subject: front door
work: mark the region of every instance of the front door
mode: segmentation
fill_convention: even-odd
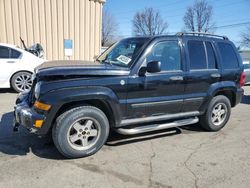
[[[143,76],[136,75],[129,78],[127,103],[128,105],[128,115],[130,118],[134,118],[154,116],[179,113],[181,111],[183,103],[184,84],[183,75],[183,71],[181,59],[181,49],[177,40],[175,41],[162,41],[157,43],[153,46],[151,51],[146,57],[145,62],[160,61],[161,63],[161,72],[157,73],[147,73]]]

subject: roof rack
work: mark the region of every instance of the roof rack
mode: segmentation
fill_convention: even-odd
[[[212,33],[197,32],[179,32],[175,34],[178,36],[191,35],[196,36],[194,35],[201,36],[209,36],[214,37],[221,38],[225,40],[228,40],[228,37],[219,35],[211,34]]]

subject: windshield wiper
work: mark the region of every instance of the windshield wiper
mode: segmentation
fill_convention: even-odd
[[[96,62],[102,63],[102,61],[98,59],[95,59],[95,63]]]

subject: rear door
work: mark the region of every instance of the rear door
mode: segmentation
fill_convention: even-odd
[[[186,55],[188,63],[188,71],[185,77],[186,82],[184,99],[183,112],[189,112],[198,111],[207,95],[209,87],[216,82],[220,81],[221,77],[221,73],[220,73],[215,52],[215,47],[212,41],[207,41],[195,40],[187,40],[185,45],[186,47]]]

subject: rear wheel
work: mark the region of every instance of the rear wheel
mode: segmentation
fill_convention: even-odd
[[[218,131],[224,127],[228,121],[230,117],[231,113],[231,104],[228,98],[222,95],[218,95],[220,96],[215,96],[211,101],[206,112],[200,119],[201,126],[206,130],[211,131]]]
[[[105,143],[108,137],[109,133],[109,123],[107,118],[103,112],[99,109],[91,106],[85,106],[81,107],[75,108],[64,113],[57,118],[56,124],[53,128],[53,140],[57,148],[65,157],[70,158],[74,158],[85,157],[93,154],[97,152]]]
[[[28,72],[19,72],[15,74],[14,74],[11,79],[11,87],[17,92],[21,92],[30,90],[30,89],[32,85],[32,74]]]

